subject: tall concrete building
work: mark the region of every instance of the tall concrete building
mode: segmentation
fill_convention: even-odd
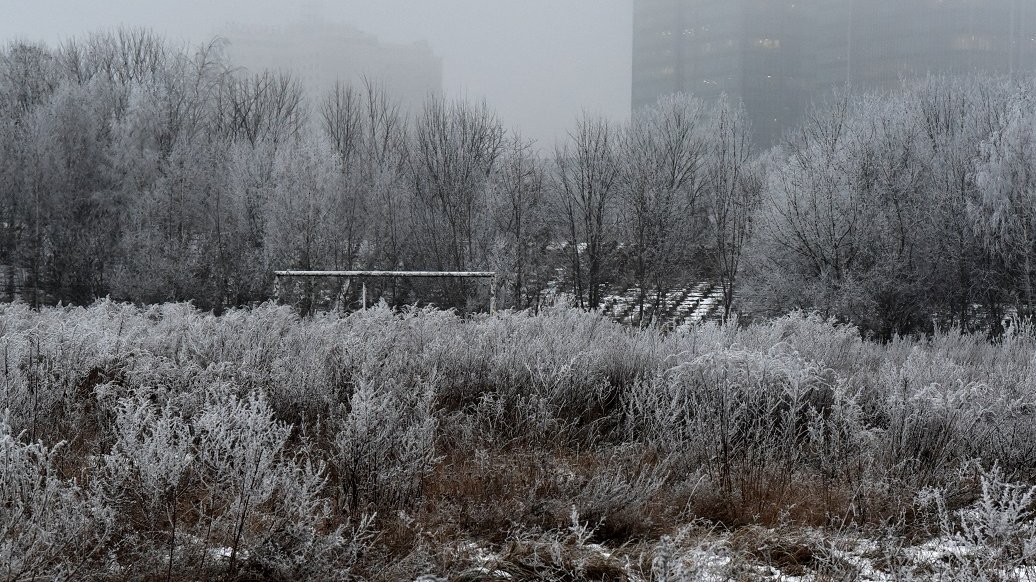
[[[1018,74],[1036,71],[1036,0],[634,0],[633,109],[654,103],[660,96],[682,91],[710,100],[722,94],[744,103],[760,145],[768,145],[798,123],[811,104],[848,89],[855,92],[891,89],[907,80],[933,74],[954,74],[972,72]]]
[[[377,38],[346,25],[327,23],[311,17],[304,20],[279,26],[255,26],[233,25],[227,27],[219,34],[228,41],[227,51],[232,63],[254,73],[266,70],[290,72],[300,80],[311,98],[321,98],[338,80],[357,85],[367,78],[383,86],[408,110],[417,111],[428,96],[442,94],[442,62],[427,43],[399,44],[382,43]]]

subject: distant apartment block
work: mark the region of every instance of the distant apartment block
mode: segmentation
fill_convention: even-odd
[[[861,91],[893,89],[904,81],[934,74],[982,73],[1027,74],[1036,70],[1036,0],[634,0],[633,110],[653,103],[662,95],[683,91],[711,100],[722,94],[744,102],[760,145],[768,145],[787,129],[796,126],[811,103],[828,99],[838,91]]]
[[[318,98],[332,88],[336,80],[359,85],[366,77],[382,85],[409,110],[417,111],[428,96],[442,94],[442,62],[427,43],[399,44],[382,43],[375,37],[345,25],[331,24],[311,19],[306,21],[276,26],[254,26],[232,25],[220,33],[228,42],[227,52],[233,64],[254,72],[266,70],[291,72],[302,82],[310,96]]]

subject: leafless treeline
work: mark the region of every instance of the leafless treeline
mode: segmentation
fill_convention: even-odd
[[[0,52],[0,259],[6,282],[21,274],[29,302],[86,302],[103,295],[143,302],[192,299],[202,306],[219,308],[266,299],[272,290],[270,272],[276,268],[490,269],[509,274],[499,282],[505,305],[532,306],[552,283],[573,294],[579,306],[599,307],[608,291],[635,285],[641,308],[665,300],[666,290],[706,277],[722,286],[726,314],[737,301],[759,314],[798,307],[853,321],[883,336],[946,324],[996,328],[1007,313],[1032,313],[1036,219],[1033,133],[1036,117],[1030,84],[1000,79],[930,80],[889,95],[868,95],[817,108],[804,125],[769,152],[752,152],[749,129],[737,105],[678,96],[664,99],[625,125],[584,114],[552,153],[507,130],[487,105],[431,97],[421,112],[408,113],[375,83],[341,84],[325,95],[307,96],[297,81],[283,74],[238,72],[223,57],[220,43],[178,49],[146,31],[124,30],[50,48],[17,42]]]
[[[376,83],[341,84],[327,95],[307,96],[297,81],[283,74],[237,72],[223,57],[219,43],[180,49],[145,31],[121,30],[52,48],[17,42],[0,54],[0,235],[3,243],[0,264],[25,277],[24,296],[32,303],[85,302],[104,295],[144,302],[191,299],[204,306],[219,308],[267,298],[271,290],[270,271],[276,268],[493,269],[510,274],[499,283],[510,305],[528,306],[555,280],[589,308],[600,305],[606,284],[636,284],[656,292],[642,301],[659,300],[667,286],[712,270],[700,260],[712,240],[742,241],[749,221],[728,219],[728,213],[748,211],[758,198],[760,179],[747,147],[741,112],[723,103],[711,107],[686,97],[667,99],[626,127],[585,115],[556,152],[544,154],[534,144],[506,130],[487,105],[431,97],[421,112],[408,114]],[[737,261],[715,262],[733,272]]]
[[[1033,241],[1036,150],[1033,143],[1036,108],[1032,83],[997,79],[934,79],[892,95],[872,95],[840,102],[817,112],[766,159],[765,203],[753,247],[757,256],[748,275],[755,303],[778,312],[796,305],[855,322],[881,336],[953,325],[998,332],[1005,316],[1026,317],[1032,314]]]

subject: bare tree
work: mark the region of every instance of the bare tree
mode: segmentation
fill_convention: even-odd
[[[222,134],[232,139],[244,139],[253,146],[263,141],[275,143],[289,139],[297,139],[301,136],[306,117],[302,85],[287,73],[272,73],[267,71],[254,75],[241,77],[235,76],[228,77],[221,85],[217,97],[218,127]]]
[[[1000,256],[989,246],[982,243],[980,234],[975,227],[975,204],[981,197],[976,180],[975,161],[982,159],[982,147],[994,133],[999,132],[1005,118],[1012,89],[1000,80],[977,83],[964,79],[934,78],[917,89],[917,97],[912,100],[926,158],[927,180],[923,187],[926,203],[926,215],[930,221],[929,251],[932,257],[928,301],[940,313],[938,319],[945,325],[958,325],[969,329],[974,322],[973,305],[981,304],[994,314],[995,326],[1002,319],[1001,306],[1009,301],[1009,279]]]
[[[526,307],[530,280],[530,270],[539,252],[537,242],[544,238],[545,223],[541,215],[545,202],[545,175],[543,166],[533,155],[531,142],[524,141],[519,135],[512,139],[502,160],[498,181],[501,194],[499,231],[507,240],[506,246],[511,252],[509,269],[512,273],[511,291],[515,308]]]
[[[798,297],[794,299],[801,306],[813,306],[826,315],[834,314],[838,296],[861,253],[860,235],[864,225],[864,201],[852,178],[853,151],[849,100],[843,99],[832,107],[813,112],[799,131],[776,155],[768,173],[768,184],[764,198],[767,207],[765,230],[771,244],[770,259],[778,272],[801,274],[810,281],[811,297]]]
[[[485,218],[488,181],[503,151],[504,131],[494,115],[485,104],[473,105],[463,102],[448,102],[440,98],[430,98],[416,123],[409,158],[410,175],[416,196],[415,211],[436,267],[442,269],[464,270],[480,259],[480,224]]]
[[[39,302],[43,262],[44,206],[46,202],[38,144],[40,136],[35,118],[38,109],[46,105],[60,84],[52,53],[44,45],[15,42],[0,50],[0,163],[0,210],[4,226],[0,234],[2,260],[9,265],[18,265],[28,270],[28,278],[31,284],[29,301],[36,306]],[[10,291],[14,292],[14,267],[9,275]]]
[[[724,320],[730,317],[744,249],[752,232],[755,214],[760,203],[762,184],[759,169],[753,160],[749,127],[742,106],[731,107],[724,101],[718,105],[710,130],[711,144],[707,170],[707,198],[705,210],[710,225],[712,256],[722,291]]]
[[[55,91],[60,81],[54,56],[44,45],[17,42],[12,43],[0,53],[0,110],[5,110],[8,116],[25,114],[44,103]]]
[[[360,89],[338,82],[320,106],[321,127],[340,161],[344,179],[340,183],[340,190],[334,212],[343,229],[342,244],[337,247],[335,264],[349,268],[359,259],[362,246],[368,249],[363,260],[370,265],[379,263],[388,268],[397,267],[401,257],[402,212],[406,209],[406,202],[401,196],[406,134],[406,120],[397,102],[392,99],[384,88],[366,78]]]
[[[1020,303],[1024,317],[1031,318],[1034,313],[1033,271],[1036,261],[1036,124],[1031,113],[1034,105],[1031,95],[1023,93],[1015,98],[1001,131],[993,133],[983,147],[983,159],[977,169],[977,183],[981,196],[971,208],[975,229],[983,244],[1003,259],[1005,264],[1014,265],[1012,271],[1017,279],[1021,294]]]
[[[338,192],[332,210],[343,236],[335,239],[332,269],[351,269],[366,233],[367,197],[362,195],[363,183],[367,182],[365,174],[366,166],[364,124],[364,106],[361,94],[351,86],[337,82],[321,104],[319,112],[322,130],[339,162],[341,176],[337,181]],[[337,244],[340,239],[343,244]]]
[[[128,85],[149,80],[159,75],[165,70],[168,53],[164,40],[153,32],[145,28],[120,28],[111,33],[104,33],[91,36],[86,43],[86,70],[95,73],[101,73],[111,82],[121,85]],[[90,78],[93,74],[88,74],[85,78]]]
[[[340,225],[336,207],[340,204],[341,184],[344,179],[338,160],[331,156],[325,142],[307,141],[278,149],[274,164],[274,187],[266,209],[267,223],[263,245],[269,264],[280,268],[305,270],[338,269]],[[303,309],[309,310],[312,298],[308,292]]]
[[[361,93],[352,86],[338,81],[320,104],[319,111],[321,127],[336,152],[346,166],[359,154],[364,140],[364,105]]]
[[[690,249],[699,234],[695,218],[695,207],[704,190],[707,149],[707,124],[704,103],[684,94],[662,98],[657,105],[636,116],[624,136],[621,149],[623,157],[622,190],[622,216],[628,240],[632,248],[635,279],[639,289],[638,302],[640,318],[644,317],[646,293],[651,286],[654,290],[654,312],[658,312],[674,276],[686,275]]]
[[[577,123],[576,129],[569,134],[569,142],[555,151],[554,187],[568,234],[576,296],[580,307],[595,309],[600,306],[603,269],[609,252],[607,245],[611,230],[607,218],[615,203],[620,177],[616,151],[616,131],[605,119],[583,116]]]

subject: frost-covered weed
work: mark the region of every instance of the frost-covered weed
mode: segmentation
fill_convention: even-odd
[[[887,465],[894,468],[903,479],[915,476],[925,481],[943,473],[964,455],[972,436],[971,429],[976,417],[971,417],[959,403],[974,391],[974,387],[948,378],[953,377],[952,362],[947,361],[932,363],[930,354],[915,349],[905,363],[895,367],[887,366],[880,372],[879,385],[885,392],[876,420],[877,426],[884,431],[882,454]],[[943,365],[949,369],[945,374],[938,372]]]
[[[372,523],[368,516],[362,516],[356,525],[333,523],[333,510],[326,495],[327,473],[310,446],[292,452],[285,450],[291,428],[275,420],[264,398],[256,393],[240,398],[217,386],[206,393],[207,404],[191,419],[170,400],[159,406],[148,396],[125,397],[118,405],[116,442],[105,459],[105,470],[100,481],[111,504],[133,520],[125,525],[127,536],[138,531],[136,554],[145,560],[134,565],[137,570],[146,570],[149,556],[164,576],[188,568],[220,568],[209,556],[217,548],[225,548],[230,572],[243,567],[261,569],[291,578],[334,578],[351,569],[370,540]]]
[[[778,346],[768,352],[732,351],[706,354],[667,370],[653,381],[637,383],[629,393],[625,403],[626,421],[630,434],[656,444],[669,451],[682,450],[695,462],[707,466],[713,475],[728,486],[734,464],[776,463],[793,460],[804,453],[810,420],[827,414],[833,402],[833,392],[826,372]]]
[[[778,347],[765,354],[741,350],[706,354],[669,369],[651,382],[640,382],[629,392],[625,405],[627,430],[631,437],[654,444],[681,463],[677,466],[690,473],[701,472],[705,480],[704,490],[715,499],[699,505],[713,517],[735,520],[747,513],[762,519],[772,519],[782,507],[800,498],[796,485],[801,473],[809,473],[815,453],[811,433],[826,434],[830,428],[824,425],[834,400],[826,372],[801,360],[794,351]]]
[[[109,543],[114,543],[113,532],[116,514],[97,497],[74,481],[62,478],[55,462],[56,454],[63,444],[48,447],[38,443],[26,444],[21,440],[25,435],[14,434],[6,418],[0,418],[0,533],[0,579],[8,580],[51,579],[89,579],[108,567]]]
[[[1000,468],[995,466],[989,470],[983,470],[980,475],[981,493],[976,501],[968,506],[955,510],[948,507],[945,492],[935,489],[924,489],[918,496],[918,506],[934,511],[938,525],[935,546],[960,548],[952,552],[943,551],[931,565],[955,575],[965,574],[975,579],[1008,579],[1013,571],[1036,566],[1036,486],[1008,481]]]
[[[434,379],[414,385],[404,384],[380,385],[361,377],[356,385],[347,407],[343,406],[340,416],[332,424],[335,430],[331,457],[336,468],[343,503],[354,509],[370,507],[407,507],[420,493],[423,480],[431,471],[436,461],[435,444],[437,421],[432,412],[434,397]]]
[[[1030,553],[1033,542],[1036,538],[1036,486],[1008,482],[997,466],[981,475],[982,496],[972,507],[959,513],[961,535],[972,544],[990,549],[1008,559],[1026,561],[1036,557]]]
[[[235,572],[241,554],[256,545],[255,538],[264,528],[253,528],[253,522],[264,522],[263,508],[273,497],[278,487],[278,471],[282,458],[282,452],[291,430],[288,426],[273,420],[271,410],[263,397],[253,394],[241,400],[217,387],[212,393],[210,403],[193,424],[198,437],[197,454],[201,479],[209,494],[203,501],[203,513],[208,519],[206,542],[211,539],[216,544],[230,548],[230,571]]]
[[[736,575],[736,567],[727,544],[720,542],[712,542],[708,540],[696,540],[691,527],[683,527],[673,535],[664,535],[651,551],[649,572],[653,581],[664,582],[680,582],[692,580],[713,581],[729,580]]]
[[[660,513],[653,505],[668,506],[677,495],[672,495],[678,488],[671,475],[671,468],[668,462],[652,463],[642,458],[636,461],[632,460],[633,451],[621,450],[602,460],[587,480],[579,485],[579,492],[573,500],[574,506],[579,508],[585,518],[591,520],[602,533],[613,539],[656,528],[663,524],[652,523],[652,518]],[[667,517],[681,513],[684,507],[666,507]],[[694,491],[678,491],[687,496]]]
[[[104,460],[105,470],[99,483],[111,505],[118,508],[122,515],[138,521],[129,531],[136,529],[148,532],[161,532],[167,536],[167,575],[175,568],[177,542],[178,524],[183,531],[185,522],[191,523],[194,516],[182,516],[180,506],[184,497],[196,483],[195,451],[196,447],[189,423],[168,403],[160,409],[146,398],[134,397],[121,400],[117,410],[115,444]]]
[[[180,303],[141,308],[103,300],[90,308],[33,309],[0,304],[0,406],[11,409],[3,445],[18,460],[3,475],[25,508],[53,498],[38,525],[0,505],[6,557],[36,572],[56,572],[72,563],[123,577],[243,574],[320,579],[348,577],[395,558],[440,560],[436,536],[462,536],[457,524],[485,523],[525,544],[517,562],[579,569],[564,552],[593,557],[590,545],[543,533],[566,527],[565,510],[575,504],[596,535],[620,538],[653,537],[673,520],[706,517],[735,528],[748,524],[772,525],[782,519],[814,526],[877,527],[897,523],[900,530],[923,531],[932,512],[913,515],[915,494],[927,486],[961,492],[979,486],[952,469],[975,460],[1025,483],[1036,461],[1036,337],[1024,329],[1011,330],[997,345],[967,333],[941,332],[928,339],[893,338],[882,344],[865,341],[852,329],[800,313],[744,327],[708,325],[686,331],[630,330],[597,315],[562,309],[467,319],[427,308],[395,312],[384,306],[355,314],[305,317],[273,304],[214,316]],[[961,543],[1009,549],[1013,560],[1030,560],[1034,542],[1017,533],[1006,546],[988,525],[1009,506],[1010,496],[991,479],[983,496],[1000,501],[959,514],[949,506],[955,530],[986,532]],[[97,549],[87,556],[61,542],[72,531]],[[545,559],[553,547],[560,561]]]
[[[357,566],[374,541],[376,533],[373,513],[361,513],[355,521],[346,518],[345,523],[334,524],[335,512],[325,494],[327,485],[326,471],[322,465],[302,456],[285,461],[277,470],[278,488],[274,501],[267,510],[266,531],[250,552],[250,566],[284,579],[318,580],[347,578]]]

